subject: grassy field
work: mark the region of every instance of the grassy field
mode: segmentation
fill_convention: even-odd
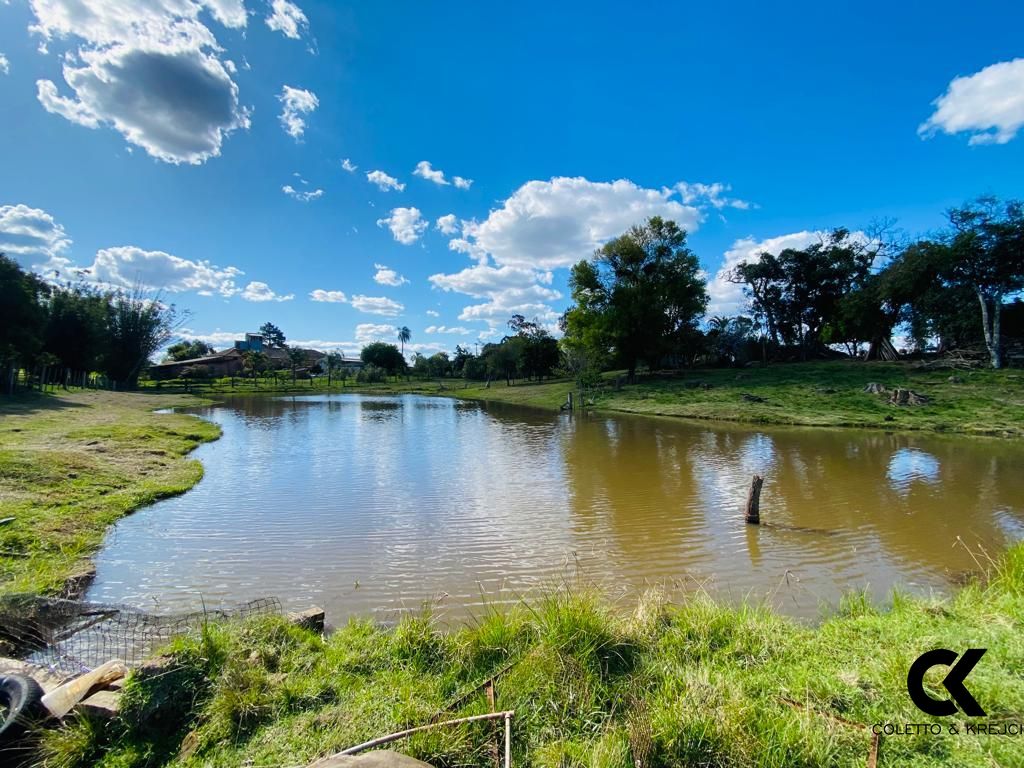
[[[1024,436],[1024,370],[952,372],[948,370],[923,370],[905,364],[830,362],[799,364],[777,364],[766,368],[694,370],[673,378],[650,377],[617,390],[609,384],[587,393],[587,400],[598,410],[763,424],[920,430],[1014,437]],[[509,402],[551,409],[563,403],[572,384],[563,381],[506,387],[503,382],[484,389],[478,387],[454,393],[461,397]],[[874,381],[888,388],[905,387],[931,398],[926,405],[898,407],[890,405],[886,396],[865,393],[864,386]],[[764,399],[762,403],[744,399],[744,394]]]
[[[975,768],[1024,765],[1024,736],[967,733],[965,717],[933,718],[917,710],[905,690],[908,667],[919,654],[935,647],[989,649],[966,682],[992,724],[1020,723],[1024,705],[1024,544],[1010,551],[984,582],[969,585],[946,601],[895,596],[890,607],[880,611],[855,594],[823,625],[811,629],[755,607],[727,608],[700,594],[674,607],[652,591],[631,612],[584,588],[554,593],[503,612],[489,612],[465,628],[444,632],[427,614],[407,617],[391,629],[355,620],[326,639],[272,617],[237,626],[210,626],[202,636],[180,641],[173,648],[173,664],[159,675],[128,680],[121,717],[107,725],[83,719],[45,736],[46,765],[55,768],[157,766],[297,766],[377,736],[439,719],[482,713],[488,708],[478,683],[507,668],[497,683],[498,709],[514,709],[513,763],[520,766],[632,768],[636,766],[865,766],[872,749],[872,724],[928,723],[941,726],[941,734],[892,735],[881,739],[877,766]],[[417,736],[394,746],[439,766],[492,765],[487,750],[496,737],[493,726],[473,724]],[[930,695],[944,699],[939,667],[925,678]]]
[[[154,409],[198,401],[187,397],[82,391],[55,395],[30,394],[0,401],[0,519],[14,518],[0,526],[0,594],[23,592],[60,594],[70,577],[82,572],[90,555],[99,547],[108,526],[122,516],[157,499],[188,490],[203,476],[200,462],[183,458],[198,444],[219,437],[219,427],[191,416],[153,413]]]

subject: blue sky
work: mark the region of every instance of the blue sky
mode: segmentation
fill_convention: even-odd
[[[982,193],[1019,197],[1024,166],[1024,6],[1014,3],[791,3],[781,10],[754,3],[712,4],[514,3],[325,2],[310,0],[0,0],[0,248],[41,272],[87,270],[89,279],[118,286],[143,281],[192,313],[187,333],[220,344],[271,319],[295,342],[352,351],[407,324],[417,350],[428,352],[500,336],[512,311],[553,324],[568,302],[567,267],[605,240],[655,212],[679,220],[708,273],[714,312],[738,312],[742,296],[716,276],[725,263],[812,239],[817,230],[841,225],[856,230],[889,216],[912,235],[941,226],[943,209]]]

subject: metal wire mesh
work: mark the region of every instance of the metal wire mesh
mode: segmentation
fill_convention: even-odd
[[[267,597],[225,608],[171,615],[150,614],[132,607],[60,599],[17,596],[0,601],[0,643],[7,646],[3,651],[60,672],[76,673],[95,668],[111,659],[120,659],[130,666],[137,666],[173,638],[199,632],[207,623],[281,613],[281,605],[277,598]]]

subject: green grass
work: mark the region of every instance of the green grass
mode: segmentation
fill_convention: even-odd
[[[176,642],[173,673],[128,682],[122,717],[105,727],[81,719],[45,736],[46,766],[180,766],[297,765],[391,731],[425,723],[497,670],[512,665],[497,683],[499,709],[515,709],[513,762],[522,766],[601,766],[629,768],[639,756],[644,766],[865,766],[874,723],[940,723],[943,735],[896,735],[882,739],[878,766],[955,766],[959,768],[1024,765],[1024,737],[966,734],[962,716],[934,719],[916,710],[904,687],[909,664],[923,651],[936,647],[989,649],[967,682],[991,721],[1020,721],[1024,706],[1024,544],[1010,551],[985,583],[971,584],[943,602],[896,595],[888,609],[877,609],[853,595],[838,614],[812,629],[755,606],[727,607],[699,594],[675,606],[653,591],[630,613],[587,590],[554,592],[502,612],[489,611],[471,625],[445,633],[427,614],[408,616],[392,629],[354,620],[326,640],[272,617],[240,625],[212,626],[201,636]],[[439,766],[486,765],[494,728],[475,723],[400,741],[397,748]],[[454,717],[485,712],[484,693],[476,692],[443,716]],[[941,698],[940,668],[926,678],[929,691]],[[948,725],[961,726],[958,736],[947,733]]]
[[[124,515],[158,499],[188,490],[203,476],[200,462],[183,458],[200,443],[218,438],[217,426],[186,415],[153,413],[153,409],[198,402],[188,397],[159,397],[137,394],[81,391],[49,395],[31,394],[0,401],[0,519],[13,517],[14,521],[0,526],[0,594],[23,593],[57,594],[63,590],[69,577],[81,572],[89,556],[98,549],[108,526]]]
[[[772,365],[766,368],[691,370],[678,377],[649,377],[616,390],[608,376],[602,386],[586,394],[596,410],[761,424],[918,430],[1012,437],[1024,436],[1024,370],[978,371],[923,370],[903,363],[818,362]],[[548,409],[560,407],[572,385],[567,381],[506,387],[503,382],[454,393],[460,397],[514,403]],[[863,392],[868,382],[879,382],[888,388],[903,387],[928,396],[931,402],[923,406],[896,407],[889,404],[886,397]],[[744,393],[765,399],[763,403],[744,400]]]
[[[740,369],[693,369],[674,377],[643,376],[638,383],[615,389],[615,373],[605,375],[601,385],[587,392],[588,405],[597,410],[747,423],[835,427],[878,428],[893,431],[917,430],[1011,437],[1024,436],[1024,371],[923,369],[909,363],[871,363],[843,361],[780,364]],[[438,395],[558,410],[574,384],[565,378],[538,383],[521,381],[510,387],[501,380],[488,386],[459,379],[433,380],[404,380],[368,385],[350,381],[327,388],[325,380],[299,381],[293,386],[289,378],[273,388],[267,381],[255,389],[251,381],[239,379],[233,390],[228,379],[218,379],[192,388],[199,395],[220,398],[240,394],[324,393],[417,394]],[[889,405],[887,398],[862,391],[868,382],[877,382],[889,388],[904,387],[928,396],[931,402],[923,406],[897,407]],[[744,393],[763,398],[765,402],[751,402],[743,398]],[[178,387],[173,381],[163,389]]]

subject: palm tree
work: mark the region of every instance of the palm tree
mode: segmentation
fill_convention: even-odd
[[[401,352],[404,359],[404,344],[411,339],[411,331],[407,326],[403,326],[398,329],[398,339],[401,345]]]

